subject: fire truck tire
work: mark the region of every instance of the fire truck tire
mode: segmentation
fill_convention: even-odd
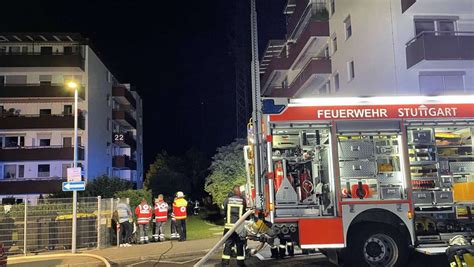
[[[387,224],[365,223],[362,227],[356,227],[349,238],[349,253],[347,254],[350,259],[346,264],[350,262],[352,266],[385,266],[398,267],[405,266],[410,254],[406,240],[404,240],[403,234],[396,230],[397,229]]]

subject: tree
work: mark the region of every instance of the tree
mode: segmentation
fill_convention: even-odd
[[[97,177],[91,181],[88,182],[85,190],[83,196],[100,196],[103,198],[112,198],[116,192],[131,189],[134,185],[129,181],[127,181],[118,177],[109,177],[105,175]]]
[[[191,191],[191,183],[186,178],[184,161],[180,158],[170,155],[165,151],[163,151],[157,155],[154,163],[150,165],[149,169],[146,174],[146,179],[144,183],[145,187],[152,192],[153,196],[157,196],[159,194],[163,194],[167,196],[172,196],[178,191],[182,191],[186,194]]]
[[[210,175],[206,177],[205,186],[205,191],[211,195],[215,204],[221,205],[234,185],[244,185],[246,182],[246,174],[245,163],[243,155],[243,147],[245,143],[245,139],[237,139],[227,146],[219,147],[216,154],[213,156],[210,168]]]
[[[210,161],[203,152],[199,151],[196,147],[193,147],[185,153],[185,174],[187,178],[191,181],[191,188],[190,195],[195,199],[201,199],[204,195],[204,191],[205,179],[208,173],[208,169],[210,164]]]

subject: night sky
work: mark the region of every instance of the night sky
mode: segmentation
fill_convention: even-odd
[[[174,155],[180,155],[192,146],[196,146],[211,156],[217,147],[231,142],[235,137],[236,132],[235,115],[235,85],[234,64],[230,43],[229,32],[232,27],[232,1],[251,1],[247,0],[218,0],[152,1],[147,1],[125,0],[41,1],[2,1],[2,14],[0,18],[0,31],[9,32],[78,32],[89,38],[101,58],[120,82],[133,84],[144,101],[144,134],[145,170],[153,160],[156,153],[163,149]],[[264,49],[268,39],[283,38],[285,33],[285,19],[282,13],[286,0],[257,0],[260,53]],[[250,20],[245,16],[238,19]]]

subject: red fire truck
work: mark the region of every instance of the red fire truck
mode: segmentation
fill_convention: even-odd
[[[264,171],[260,176],[263,210],[273,224],[272,229],[283,240],[289,240],[304,249],[319,249],[330,256],[347,259],[356,266],[404,266],[411,249],[428,254],[445,253],[449,239],[460,234],[471,240],[474,230],[472,210],[474,203],[474,144],[472,140],[474,133],[474,96],[458,96],[347,97],[308,99],[264,99],[262,110],[263,116],[262,129],[261,160]]]

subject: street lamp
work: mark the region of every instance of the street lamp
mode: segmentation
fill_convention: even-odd
[[[77,144],[78,138],[78,91],[79,85],[76,81],[73,80],[66,82],[66,88],[74,90],[74,148],[73,163],[73,167],[75,168],[77,167],[78,153],[78,142]],[[72,237],[71,252],[76,254],[76,243],[77,221],[77,192],[75,189],[73,192],[73,206],[72,229]]]

